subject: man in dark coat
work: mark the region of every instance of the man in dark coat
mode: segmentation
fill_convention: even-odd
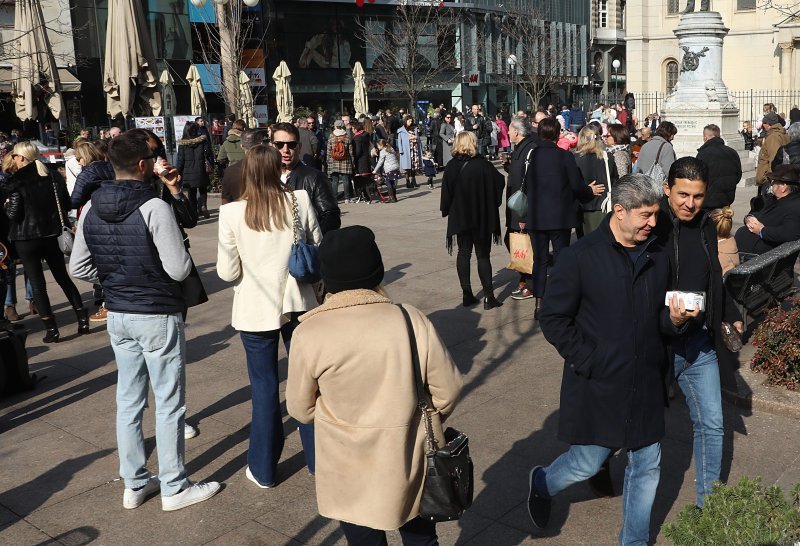
[[[720,478],[723,437],[723,420],[718,353],[725,350],[721,338],[723,321],[731,323],[740,334],[743,328],[742,320],[734,302],[728,295],[724,286],[718,252],[716,227],[702,208],[709,176],[705,163],[693,157],[682,157],[672,164],[664,187],[665,197],[662,201],[657,226],[655,231],[660,243],[669,255],[671,267],[670,290],[685,292],[704,293],[704,311],[688,322],[686,331],[672,340],[671,347],[673,374],[685,396],[694,428],[694,451],[696,470],[696,505],[702,509],[705,495],[711,492],[712,483]]]
[[[611,190],[613,210],[599,228],[562,252],[547,287],[540,319],[543,334],[565,360],[562,383],[558,438],[570,444],[570,448],[547,467],[535,466],[529,474],[529,514],[536,528],[544,528],[549,520],[551,497],[570,485],[591,478],[617,449],[626,449],[629,458],[623,496],[623,522],[620,544],[646,544],[649,538],[650,514],[660,476],[660,440],[665,432],[664,408],[666,400],[667,357],[663,336],[680,333],[689,317],[694,315],[673,299],[668,308],[664,304],[669,278],[669,261],[653,234],[663,191],[651,178],[641,174],[623,176]]]
[[[484,139],[485,131],[485,127],[484,118],[481,114],[479,104],[472,105],[470,113],[465,118],[465,130],[469,131],[474,133],[479,144],[479,155],[484,156],[485,154],[485,143]]]
[[[538,132],[541,142],[532,153],[530,165],[526,175],[526,182],[528,201],[528,213],[526,227],[531,235],[534,258],[532,291],[536,299],[534,316],[538,318],[539,309],[545,289],[547,274],[549,248],[551,243],[553,248],[553,261],[557,262],[559,253],[570,244],[570,232],[577,224],[578,203],[588,201],[604,191],[604,186],[594,183],[588,185],[584,183],[572,153],[558,148],[556,143],[560,135],[560,123],[553,118],[545,118],[538,123]]]
[[[749,253],[762,254],[786,242],[800,240],[800,176],[798,172],[799,167],[795,165],[778,165],[766,178],[771,185],[773,194],[775,198],[770,200],[768,205],[759,211],[748,214],[744,219],[745,225],[737,230],[735,237],[739,251]]]
[[[434,113],[430,122],[429,133],[429,147],[437,165],[443,165],[441,145],[442,139],[439,133],[442,125],[442,114],[438,108]]]
[[[510,156],[506,156],[510,162],[503,166],[508,174],[506,188],[506,200],[521,188],[529,166],[533,151],[540,142],[540,138],[535,132],[527,118],[514,117],[508,129],[509,138],[514,147]],[[508,249],[510,247],[509,234],[524,232],[526,227],[526,217],[518,215],[506,205],[506,232],[504,240]],[[532,275],[520,272],[519,287],[510,294],[514,300],[533,299],[533,291],[527,285]]]
[[[299,132],[296,126],[290,123],[279,123],[272,126],[272,139],[271,144],[281,153],[282,165],[282,173],[286,175],[285,184],[295,190],[301,189],[306,191],[310,198],[323,234],[333,229],[338,229],[341,224],[340,212],[336,198],[332,193],[330,182],[324,173],[304,164],[300,160],[302,148],[299,142],[300,138]]]
[[[242,190],[244,161],[238,161],[225,169],[221,184],[221,205],[238,200]],[[269,132],[265,129],[248,129],[241,134],[240,145],[245,152],[245,156],[249,149],[258,144],[265,144],[269,139]]]
[[[741,161],[737,152],[732,148],[726,145],[724,140],[720,136],[720,128],[714,124],[710,124],[704,127],[703,134],[704,143],[698,150],[697,159],[702,160],[708,168],[708,182],[703,209],[709,211],[731,205],[735,198],[736,187],[742,176]]]

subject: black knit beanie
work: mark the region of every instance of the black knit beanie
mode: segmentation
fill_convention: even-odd
[[[325,235],[319,249],[319,254],[322,278],[327,291],[333,293],[356,289],[372,289],[380,284],[384,276],[384,267],[380,251],[375,241],[374,233],[368,227],[356,225],[330,231]]]

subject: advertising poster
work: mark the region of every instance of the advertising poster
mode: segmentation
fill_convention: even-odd
[[[165,138],[165,117],[156,117],[152,116],[150,117],[139,117],[135,118],[135,127],[138,128],[148,129],[154,133],[163,141]]]

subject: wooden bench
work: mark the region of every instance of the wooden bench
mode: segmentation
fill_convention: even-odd
[[[755,317],[764,311],[767,307],[774,306],[791,294],[795,290],[794,285],[795,276],[794,267],[800,253],[800,241],[785,243],[761,255],[741,254],[742,263],[724,276],[724,283],[730,294],[739,306],[746,329],[748,315]]]

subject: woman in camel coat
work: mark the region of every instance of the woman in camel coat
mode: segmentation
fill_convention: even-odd
[[[407,328],[401,311],[379,288],[384,270],[373,232],[364,226],[353,226],[326,233],[319,250],[323,279],[330,294],[324,304],[302,316],[294,333],[286,390],[287,411],[302,423],[314,422],[317,454],[316,490],[319,514],[339,521],[349,543],[378,543],[385,530],[399,529],[401,536],[412,533],[418,541],[423,537],[436,538],[434,523],[417,517],[425,469],[424,427],[420,419]],[[405,304],[415,331],[423,380],[427,384],[434,411],[434,431],[440,446],[444,445],[440,421],[453,410],[462,386],[462,377],[432,324],[421,311]],[[370,324],[370,335],[364,338],[364,324]]]

